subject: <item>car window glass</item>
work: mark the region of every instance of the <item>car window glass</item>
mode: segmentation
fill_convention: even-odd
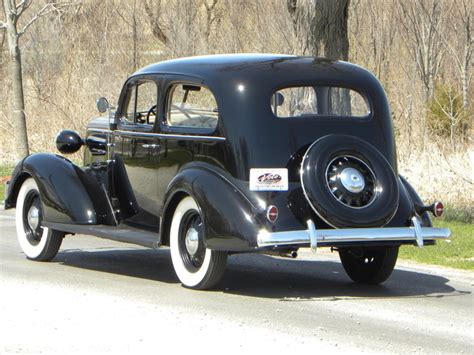
[[[273,94],[270,102],[271,108],[275,116],[285,118],[311,116],[336,116],[363,118],[367,117],[370,113],[370,108],[365,98],[358,92],[347,88],[326,86],[303,86],[281,89]]]
[[[170,96],[167,121],[169,126],[180,127],[205,128],[215,129],[218,121],[218,113],[217,104],[214,96],[209,89],[200,86],[181,84],[171,87]]]
[[[152,125],[155,121],[157,97],[157,86],[155,82],[151,81],[145,81],[132,86],[129,90],[128,102],[126,111],[126,118],[129,123],[149,124]]]
[[[137,88],[136,109],[135,122],[143,124],[153,124],[155,121],[156,112],[157,96],[157,87],[155,81],[146,81],[139,84]]]
[[[135,85],[131,87],[128,98],[128,103],[126,113],[126,119],[131,122],[135,121],[135,113],[136,93],[136,85]]]

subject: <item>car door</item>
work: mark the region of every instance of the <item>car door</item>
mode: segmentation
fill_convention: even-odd
[[[183,81],[181,77],[171,77],[163,86],[163,91],[167,92],[160,116],[160,130],[161,144],[159,168],[159,174],[160,198],[163,203],[167,187],[171,181],[182,167],[193,161],[199,161],[217,165],[224,159],[221,153],[221,149],[218,144],[223,138],[219,137],[216,130],[218,126],[218,112],[216,99],[211,91],[201,83],[188,80]]]
[[[159,136],[154,133],[153,129],[156,118],[158,99],[158,82],[156,78],[142,77],[131,80],[127,85],[125,94],[122,99],[122,107],[119,112],[115,134],[115,154],[118,165],[124,168],[127,181],[121,183],[129,183],[138,207],[137,213],[127,217],[126,223],[157,231],[159,221],[157,172],[160,146]]]

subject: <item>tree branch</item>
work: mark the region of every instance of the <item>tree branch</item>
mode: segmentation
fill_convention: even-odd
[[[115,11],[118,15],[128,26],[133,27],[133,26],[130,22],[126,20],[122,13],[116,8],[114,8]]]
[[[6,27],[6,23],[1,21],[0,22],[0,30],[7,28]]]
[[[36,15],[31,18],[23,27],[18,33],[19,37],[25,33],[27,29],[39,19],[53,12],[55,12],[60,13],[62,9],[63,9],[72,5],[74,4],[70,2],[60,3],[52,2],[45,5],[38,11]]]
[[[23,0],[17,5],[16,6],[16,16],[19,17],[20,17],[23,12],[31,5],[31,0]]]

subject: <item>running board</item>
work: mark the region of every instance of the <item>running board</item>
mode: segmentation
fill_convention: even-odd
[[[90,235],[112,240],[125,243],[129,243],[143,246],[151,248],[158,248],[160,245],[159,233],[155,233],[141,230],[127,225],[114,226],[104,225],[77,225],[47,222],[43,221],[42,225],[48,228],[69,233]]]

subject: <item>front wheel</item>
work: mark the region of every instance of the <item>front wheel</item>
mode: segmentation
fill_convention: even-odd
[[[349,277],[355,282],[367,284],[379,284],[388,279],[394,269],[398,255],[399,246],[393,246],[389,247],[363,248],[340,248],[339,253],[340,259],[345,270]]]
[[[216,285],[221,279],[224,273],[227,261],[227,253],[218,251],[211,250],[205,247],[203,235],[203,223],[199,209],[196,203],[192,197],[186,197],[180,201],[175,210],[171,224],[170,233],[170,247],[173,266],[178,277],[182,284],[186,287],[194,289],[209,289]]]
[[[64,233],[47,228],[42,226],[43,213],[42,204],[37,184],[33,178],[28,178],[23,182],[18,195],[16,206],[16,227],[18,240],[22,250],[28,259],[39,261],[47,261],[55,257],[59,249],[63,239]]]

